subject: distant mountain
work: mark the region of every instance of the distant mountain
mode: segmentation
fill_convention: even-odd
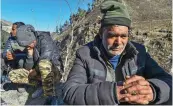
[[[3,26],[11,26],[12,24],[12,22],[7,21],[3,19],[0,20]]]
[[[1,48],[3,49],[5,45],[5,43],[7,40],[10,34],[11,29],[12,25],[12,22],[10,22],[2,19],[0,20],[1,24],[0,23],[1,27]]]
[[[12,25],[12,22],[7,21],[3,19],[0,20],[2,30],[6,31],[6,32],[10,33]]]

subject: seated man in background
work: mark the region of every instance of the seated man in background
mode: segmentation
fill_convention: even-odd
[[[10,35],[8,39],[5,44],[5,47],[2,53],[1,54],[1,75],[2,75],[1,79],[2,87],[1,89],[2,91],[10,89],[9,88],[9,86],[7,87],[4,86],[6,83],[7,85],[11,83],[9,80],[8,75],[9,71],[11,71],[11,69],[23,68],[27,68],[28,66],[28,64],[24,64],[24,63],[26,60],[27,55],[27,51],[26,50],[25,51],[23,47],[19,46],[18,42],[16,40],[16,34],[17,30],[20,26],[25,25],[23,22],[15,22],[14,24],[13,22],[11,33],[10,31]]]
[[[3,58],[6,64],[10,66],[10,68],[16,69],[17,68],[22,68],[24,64],[23,64],[26,58],[26,51],[24,51],[22,47],[18,45],[17,41],[16,40],[16,34],[17,28],[18,28],[23,25],[26,25],[22,22],[15,22],[14,24],[13,22],[12,29],[10,35],[10,36],[6,42],[5,47],[2,54],[2,58]]]
[[[9,79],[14,83],[31,84],[31,79],[34,79],[41,80],[42,84],[43,92],[45,97],[49,97],[48,98],[47,100],[51,101],[50,104],[57,104],[55,88],[57,82],[60,82],[61,77],[61,73],[60,72],[62,68],[61,67],[60,59],[60,55],[59,51],[56,46],[51,37],[49,32],[37,31],[35,31],[34,27],[30,25],[24,25],[17,29],[17,31],[16,38],[19,45],[26,49],[27,51],[27,57],[26,61],[29,67],[24,69],[25,68],[21,68],[14,70],[10,71],[9,75]]]
[[[71,105],[115,105],[120,104],[124,105],[131,104],[168,104],[172,105],[172,76],[163,70],[150,56],[143,45],[130,41],[129,41],[131,22],[131,20],[127,11],[124,4],[115,0],[105,0],[101,6],[101,12],[104,14],[101,23],[100,33],[96,36],[94,40],[78,50],[77,50],[76,54],[76,58],[73,66],[64,85],[63,91],[64,97],[64,102]]]

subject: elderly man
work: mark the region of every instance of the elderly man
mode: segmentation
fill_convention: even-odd
[[[150,56],[143,45],[133,42],[129,41],[131,22],[129,15],[125,7],[122,3],[115,0],[106,0],[101,6],[101,10],[104,15],[101,21],[100,33],[96,36],[94,40],[78,50],[77,50],[76,54],[76,58],[74,64],[66,82],[63,90],[64,96],[64,100],[67,104],[80,105],[105,105],[128,104],[161,104],[167,102],[171,100],[172,92],[172,76],[165,72]]]

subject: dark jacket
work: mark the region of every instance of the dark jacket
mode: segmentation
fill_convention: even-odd
[[[27,66],[28,64],[28,69],[30,69],[38,65],[39,61],[44,59],[48,60],[55,66],[60,69],[60,67],[62,63],[60,63],[60,54],[58,48],[51,37],[49,32],[37,31],[36,33],[35,31],[36,41],[37,41],[36,46],[34,49],[34,56],[32,57],[28,57],[26,62],[28,63]],[[32,59],[33,61],[35,63],[32,63]],[[63,70],[58,70],[61,71]]]
[[[6,42],[5,47],[2,54],[2,58],[3,58],[6,64],[7,66],[7,64],[12,68],[14,69],[19,68],[26,68],[28,67],[24,67],[27,66],[27,63],[23,62],[26,60],[27,54],[25,50],[20,50],[24,47],[19,46],[19,45],[15,37],[11,36],[10,36]],[[14,60],[7,60],[6,55],[8,50],[9,51],[14,55]]]
[[[111,82],[110,81],[106,81],[106,77],[108,70],[107,65],[103,57],[103,53],[100,51],[100,47],[101,41],[97,36],[94,41],[77,50],[76,54],[76,58],[74,64],[71,71],[70,72],[67,80],[64,86],[63,92],[64,94],[64,103],[76,105],[78,104],[83,105],[109,105],[122,104],[117,100],[116,91],[116,80]],[[168,101],[172,95],[172,76],[167,73],[160,67],[158,65],[150,56],[146,51],[144,46],[141,45],[133,42],[133,43],[129,42],[126,47],[120,58],[118,65],[115,71],[116,72],[121,72],[121,73],[124,78],[121,78],[124,80],[127,75],[131,76],[132,75],[138,75],[142,76],[147,79],[150,83],[153,89],[155,97],[153,103],[150,104],[160,104]]]
[[[18,56],[18,58],[26,57],[26,52],[20,50],[20,47],[18,43],[17,42],[16,38],[12,36],[10,36],[6,42],[5,47],[3,51],[3,54],[2,55],[5,60],[6,58],[6,54],[8,50],[13,53],[17,56]]]

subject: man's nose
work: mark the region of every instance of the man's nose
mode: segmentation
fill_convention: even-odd
[[[121,43],[121,37],[119,36],[118,35],[115,39],[114,43],[119,44]]]

